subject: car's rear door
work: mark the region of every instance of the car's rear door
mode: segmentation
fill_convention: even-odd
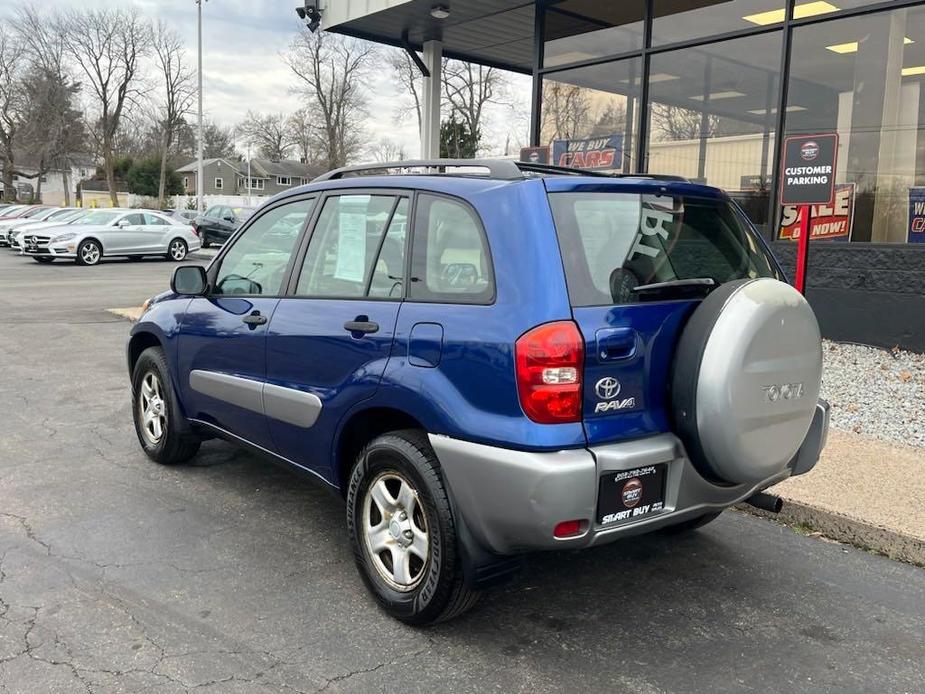
[[[291,283],[291,295],[282,299],[271,321],[268,339],[266,406],[271,433],[281,455],[326,477],[329,458],[322,454],[330,450],[337,425],[352,406],[374,394],[390,355],[394,329],[404,289],[403,273],[411,195],[407,191],[379,190],[330,192],[319,204],[312,233],[306,241]]]
[[[716,192],[703,188],[702,196],[677,194],[651,183],[634,187],[627,183],[576,184],[563,179],[547,179],[548,195],[555,223],[574,317],[585,341],[583,417],[588,442],[594,444],[624,438],[634,438],[669,430],[669,390],[672,359],[681,329],[694,308],[709,290],[709,286],[672,286],[675,280],[709,278],[717,284],[740,278],[777,275],[773,262],[735,207]],[[638,290],[642,286],[668,282],[662,289]]]
[[[268,325],[283,293],[300,234],[310,216],[315,199],[306,198],[286,201],[265,209],[218,257],[209,270],[210,295],[191,300],[182,322],[178,351],[178,380],[187,416],[209,424],[268,450],[275,451],[266,423],[263,392],[266,374],[266,338]]]
[[[144,225],[140,227],[139,236],[139,244],[145,253],[166,253],[168,245],[171,239],[172,226],[169,220],[156,214],[146,212],[144,215]]]

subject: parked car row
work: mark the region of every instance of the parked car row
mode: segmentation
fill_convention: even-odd
[[[88,209],[34,205],[9,205],[0,208],[0,247],[9,247],[41,263],[50,263],[57,259],[73,260],[82,265],[96,265],[105,257],[125,257],[136,259],[146,256],[162,256],[170,260],[183,261],[189,252],[199,250],[202,246],[198,233],[183,216],[171,216],[177,213],[138,209]]]

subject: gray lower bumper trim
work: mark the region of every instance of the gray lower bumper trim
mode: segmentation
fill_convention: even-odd
[[[688,459],[681,441],[672,434],[661,434],[648,438],[584,449],[573,449],[548,453],[536,453],[510,450],[468,442],[437,435],[430,435],[430,441],[439,459],[457,508],[478,541],[489,550],[502,555],[537,550],[587,547],[650,531],[733,505],[790,475],[790,468],[757,483],[723,487],[712,484],[699,474]],[[602,526],[595,521],[600,474],[665,463],[668,467],[664,511]],[[585,520],[586,530],[581,536],[565,539],[556,539],[552,533],[559,522],[577,519]]]

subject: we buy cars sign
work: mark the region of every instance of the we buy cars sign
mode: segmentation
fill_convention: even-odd
[[[805,135],[789,137],[785,140],[781,182],[781,205],[799,205],[832,204],[835,190],[835,174],[838,145],[838,134]]]
[[[855,183],[836,184],[834,198],[831,204],[813,205],[811,210],[810,233],[810,240],[850,240],[853,223],[855,196]],[[795,240],[799,239],[803,210],[803,206],[788,205],[783,207],[779,239],[784,240]]]
[[[579,140],[554,140],[552,144],[552,164],[560,166],[592,170],[622,170],[623,164],[623,133],[614,133],[613,134]]]

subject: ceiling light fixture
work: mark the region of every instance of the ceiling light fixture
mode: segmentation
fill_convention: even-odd
[[[921,75],[925,75],[925,65],[912,67],[903,68],[901,72],[902,76],[905,77]]]
[[[840,54],[848,54],[857,52],[859,49],[859,42],[855,41],[841,44],[837,44],[826,46],[827,50]],[[914,43],[914,41],[908,37],[904,37],[904,44],[907,45]]]
[[[738,91],[731,90],[727,91],[723,91],[710,93],[708,96],[710,101],[714,101],[733,98],[743,97],[745,94]],[[699,101],[705,101],[707,97],[703,95],[699,95],[690,97],[692,100]]]
[[[808,108],[797,105],[786,106],[785,112],[795,112],[806,111]],[[757,115],[767,115],[767,109],[754,109],[747,112]],[[777,114],[778,110],[776,107],[771,109],[771,114],[773,115]]]
[[[450,10],[448,6],[442,5],[433,5],[430,11],[431,16],[436,19],[441,20],[447,19],[450,15]]]
[[[794,6],[794,19],[801,19],[837,11],[841,8],[839,8],[828,2],[820,0]],[[786,15],[785,8],[778,9],[744,16],[742,19],[748,22],[761,26],[766,26],[784,22]]]

